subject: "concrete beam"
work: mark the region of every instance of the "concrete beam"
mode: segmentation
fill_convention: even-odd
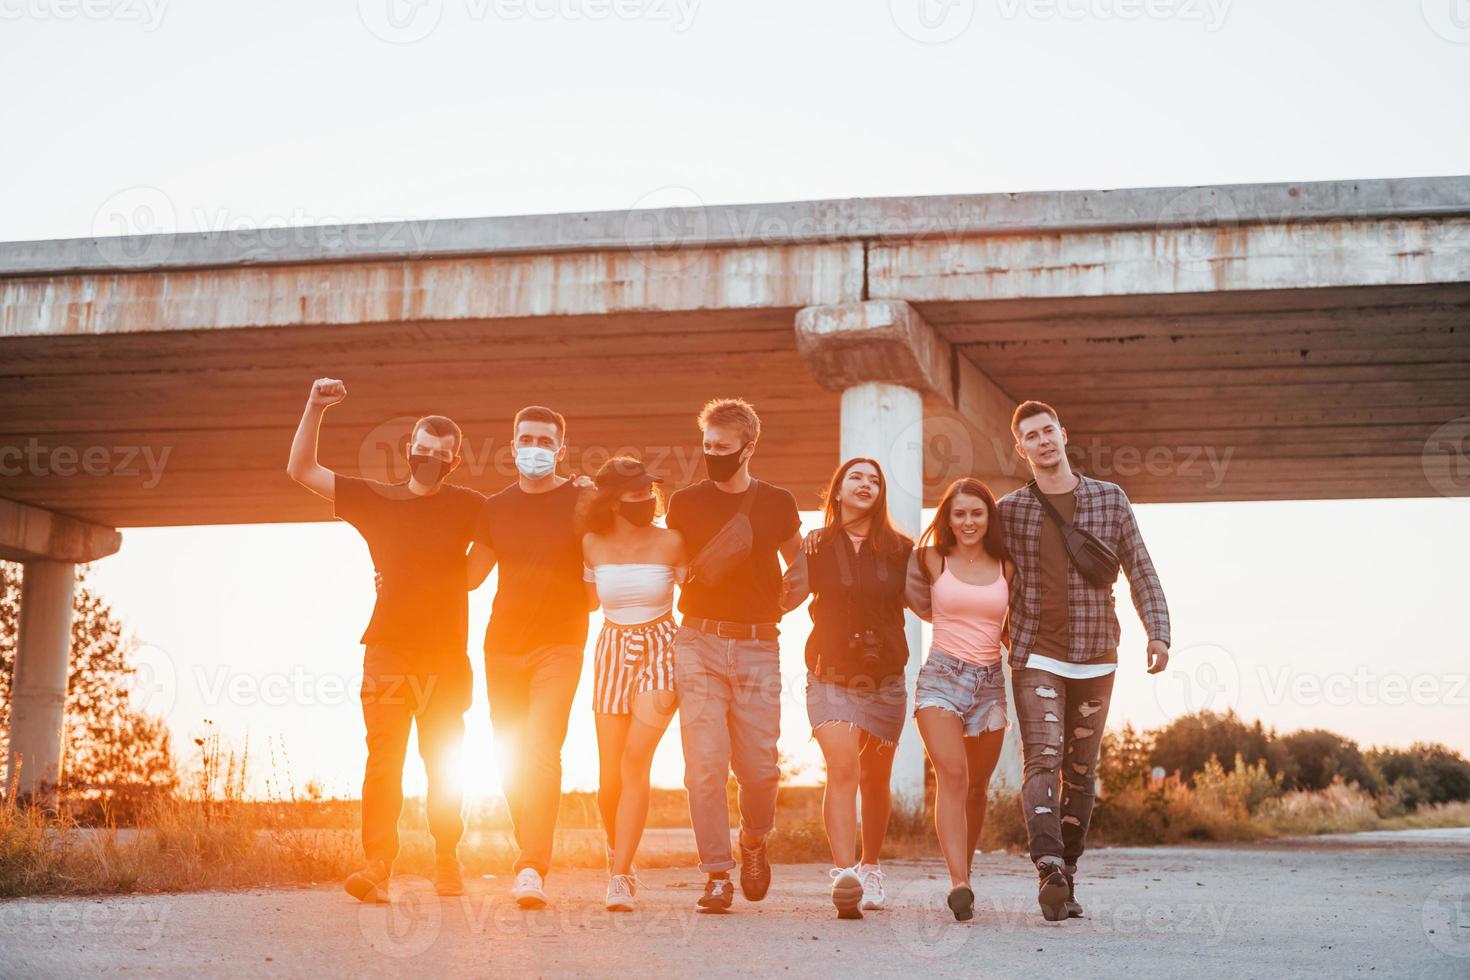
[[[131,334],[242,328],[286,328],[496,320],[744,310],[793,310],[808,305],[846,302],[862,295],[863,249],[860,243],[818,244],[742,249],[693,247],[671,251],[622,251],[369,261],[329,266],[289,265],[71,274],[0,278],[0,339],[17,338]]]
[[[818,242],[905,240],[1127,227],[1193,226],[1228,221],[1425,217],[1470,213],[1470,176],[1181,187],[1053,191],[898,198],[849,199],[733,205],[643,208],[581,213],[390,222],[0,243],[0,276],[190,268],[614,250],[686,251],[703,247],[746,247]],[[166,223],[174,205],[161,195],[150,203]]]
[[[951,348],[906,301],[879,301],[808,307],[799,311],[796,320],[796,345],[817,383],[830,390],[842,392],[858,384],[879,383],[908,387],[952,405],[954,399]]]
[[[117,530],[12,500],[0,499],[0,559],[15,561],[51,560],[74,563],[90,562],[117,552],[121,545],[121,535]]]
[[[76,567],[67,561],[36,560],[26,562],[23,575],[19,630],[12,687],[9,744],[8,793],[42,803],[51,802],[61,774],[64,725]]]
[[[1025,315],[1029,304],[1082,303],[1092,298],[1197,295],[1231,294],[1374,287],[1452,286],[1470,280],[1470,214],[1430,218],[1342,218],[1292,222],[1238,221],[1219,216],[1195,225],[1158,224],[1140,228],[1119,227],[1057,233],[874,244],[868,252],[868,295],[875,298],[901,298],[915,304],[1005,303],[1009,316]]]
[[[950,482],[963,476],[979,476],[1001,495],[1028,480],[1023,462],[1013,452],[1009,426],[1016,401],[968,358],[960,354],[908,303],[890,300],[809,307],[797,313],[797,346],[816,382],[828,389],[845,393],[866,384],[899,386],[917,391],[925,401],[923,424],[908,435],[922,441],[924,460],[924,501],[932,505]]]

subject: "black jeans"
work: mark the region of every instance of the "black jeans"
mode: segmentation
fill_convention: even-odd
[[[472,699],[472,674],[467,656],[431,655],[373,645],[365,650],[364,675],[360,693],[368,752],[362,790],[362,843],[368,860],[382,860],[390,869],[399,849],[398,824],[403,804],[402,778],[411,726],[418,725],[418,746],[427,774],[426,811],[438,858],[452,859],[463,832],[461,783],[453,767],[463,736],[463,716]]]
[[[1012,672],[1013,697],[1022,736],[1023,762],[1022,799],[1029,842],[1029,853],[1033,863],[1043,857],[1060,857],[1068,867],[1075,867],[1085,848],[1085,840],[1095,799],[1096,765],[1116,672],[1085,680],[1066,679],[1042,670],[1022,668]]]

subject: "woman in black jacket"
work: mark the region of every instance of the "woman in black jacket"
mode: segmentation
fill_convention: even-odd
[[[808,714],[828,768],[823,813],[833,860],[832,900],[841,918],[861,918],[863,909],[881,909],[884,901],[879,855],[891,809],[890,777],[896,745],[905,721],[907,701],[904,674],[908,655],[904,619],[906,577],[913,542],[894,528],[888,515],[886,481],[876,460],[855,457],[838,467],[826,492],[824,528],[814,533],[786,575],[782,608],[789,611],[814,594],[810,612],[814,624],[806,648]],[[861,790],[862,857],[857,861],[857,804]]]

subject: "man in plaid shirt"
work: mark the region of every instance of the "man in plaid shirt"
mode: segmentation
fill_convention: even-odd
[[[1039,870],[1039,904],[1049,921],[1082,916],[1073,888],[1077,862],[1083,851],[1095,795],[1096,763],[1111,696],[1120,632],[1111,587],[1094,586],[1076,570],[1067,553],[1061,528],[1048,515],[1036,493],[1042,493],[1065,520],[1104,541],[1118,557],[1148,637],[1148,672],[1158,673],[1167,667],[1170,632],[1167,603],[1126,494],[1115,484],[1074,474],[1066,454],[1066,433],[1055,410],[1045,403],[1029,400],[1017,407],[1011,424],[1018,454],[1029,463],[1035,482],[999,500],[1007,547],[1017,567],[1017,584],[1010,597],[1009,622],[1013,697],[1021,730],[1023,757],[1022,795],[1031,858]]]

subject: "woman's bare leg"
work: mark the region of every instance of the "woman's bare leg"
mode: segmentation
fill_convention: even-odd
[[[834,866],[840,868],[850,867],[855,863],[857,827],[857,799],[860,775],[860,730],[845,721],[820,725],[813,733],[823,753],[827,770],[827,780],[823,798],[823,816]]]
[[[896,746],[888,745],[866,733],[861,733],[859,761],[859,784],[861,799],[861,831],[862,847],[859,862],[877,866],[888,827],[891,810],[891,774]]]
[[[631,721],[631,715],[595,713],[595,720],[599,759],[599,779],[597,799],[602,824],[610,847],[615,845],[619,800],[622,792],[621,763]]]
[[[974,854],[978,847],[987,812],[989,783],[998,761],[1005,734],[1004,730],[984,732],[980,735],[964,739],[968,765],[968,778],[966,808],[967,850],[966,868],[968,873],[972,866]]]
[[[647,821],[650,798],[650,771],[655,752],[677,708],[677,697],[672,691],[651,691],[634,695],[632,702],[633,709],[620,762],[621,790],[615,817],[616,832],[613,868],[613,874],[629,874]]]
[[[964,746],[963,723],[955,713],[941,708],[925,707],[916,712],[917,724],[936,776],[935,824],[941,850],[951,878],[951,887],[969,884],[965,807],[968,793],[968,763]]]

